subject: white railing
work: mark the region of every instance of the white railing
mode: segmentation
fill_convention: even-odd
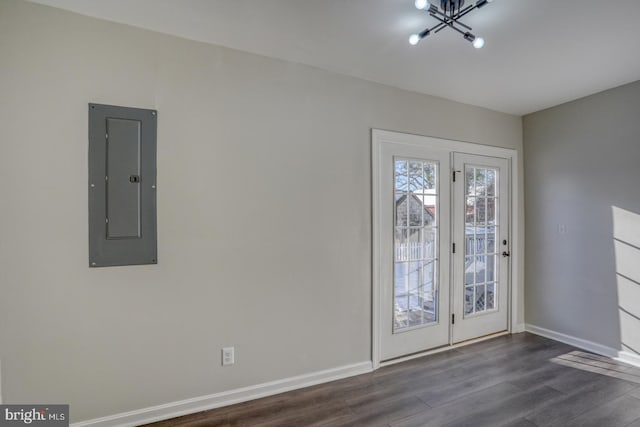
[[[401,261],[418,260],[435,258],[434,241],[430,242],[414,242],[399,244],[395,244],[395,257],[396,261]]]
[[[435,241],[429,242],[414,242],[398,244],[395,245],[395,261],[400,262],[414,260],[419,260],[435,258]],[[487,252],[486,239],[479,236],[475,239],[471,236],[466,238],[466,245],[467,247],[475,245],[473,253],[478,254],[483,254]],[[494,248],[491,253],[496,250]]]

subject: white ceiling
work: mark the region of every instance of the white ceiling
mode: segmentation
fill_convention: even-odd
[[[416,46],[408,45],[408,36],[436,23],[425,12],[416,10],[412,0],[32,0],[36,2],[108,20],[296,62],[397,87],[518,115],[525,114],[640,79],[640,0],[498,0],[469,14],[463,21],[474,28],[474,33],[486,39],[486,47],[476,50],[457,33],[449,29],[428,37]]]

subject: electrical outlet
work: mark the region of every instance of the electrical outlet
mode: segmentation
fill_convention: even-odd
[[[222,348],[222,366],[233,365],[235,362],[234,347],[224,347],[226,348]]]

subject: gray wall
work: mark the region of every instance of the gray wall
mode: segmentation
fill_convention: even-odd
[[[92,418],[370,360],[371,346],[371,212],[370,131],[372,127],[522,149],[521,118],[404,91],[299,65],[123,26],[17,0],[1,0],[0,5],[0,268],[0,349],[3,395],[6,402],[70,402],[74,421]],[[154,108],[159,110],[158,145],[158,195],[159,265],[90,269],[87,265],[87,106],[88,102]],[[220,347],[236,346],[236,366],[220,367]]]
[[[628,325],[621,330],[618,308],[619,293],[633,294],[626,283],[618,290],[618,278],[625,276],[640,282],[640,272],[628,271],[633,264],[640,265],[640,252],[628,253],[629,243],[638,245],[638,219],[633,220],[640,212],[640,81],[529,115],[524,118],[526,219],[526,323],[590,341],[620,350],[622,338],[630,331]],[[627,299],[626,303],[636,315],[640,314],[640,298],[634,301]],[[637,342],[640,323],[633,334]],[[617,240],[614,252],[614,236]]]

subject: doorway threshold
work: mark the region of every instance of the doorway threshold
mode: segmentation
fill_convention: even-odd
[[[379,367],[384,367],[389,366],[418,358],[427,356],[451,350],[480,342],[510,334],[511,333],[507,330],[490,334],[484,336],[463,341],[455,344],[443,346],[428,350],[383,361],[380,362]]]

